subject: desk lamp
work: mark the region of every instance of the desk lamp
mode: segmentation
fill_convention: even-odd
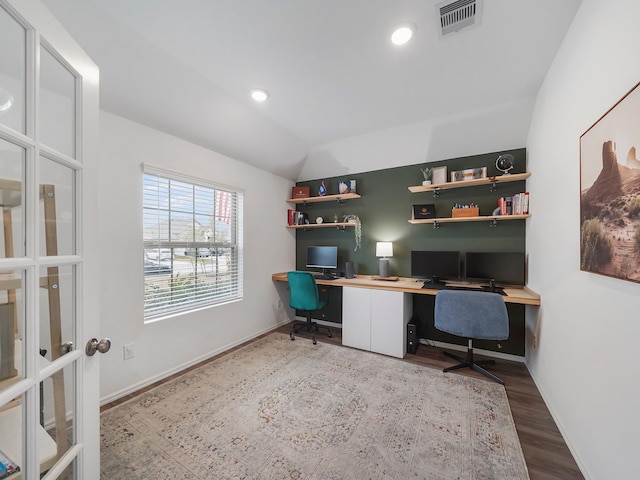
[[[389,277],[389,260],[387,257],[393,257],[393,249],[392,242],[377,242],[376,247],[376,256],[381,257],[379,260],[379,277]]]

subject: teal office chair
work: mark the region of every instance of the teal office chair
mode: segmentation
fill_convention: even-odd
[[[500,294],[487,292],[456,290],[440,290],[436,296],[434,315],[434,324],[437,329],[454,335],[467,338],[468,342],[467,356],[465,361],[458,357],[445,351],[443,353],[463,363],[443,369],[443,372],[464,368],[471,368],[499,383],[504,385],[503,381],[480,366],[495,363],[494,360],[474,361],[472,339],[506,340],[509,336],[509,321],[506,306]]]
[[[292,271],[287,273],[287,277],[290,291],[289,306],[294,309],[304,311],[306,316],[306,321],[295,320],[290,335],[291,340],[295,340],[294,334],[297,334],[299,329],[303,327],[312,334],[313,345],[317,343],[315,333],[321,328],[327,328],[329,337],[333,336],[329,327],[319,325],[311,320],[311,315],[313,311],[321,310],[327,305],[327,301],[320,299],[318,288],[314,277],[310,272],[298,271]]]

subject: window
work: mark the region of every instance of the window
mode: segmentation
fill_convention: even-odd
[[[241,264],[242,193],[229,187],[222,187],[176,174],[165,172],[145,166],[143,178],[144,308],[145,321],[172,314],[236,300],[242,299]]]

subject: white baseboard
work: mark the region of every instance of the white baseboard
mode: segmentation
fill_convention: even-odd
[[[536,380],[536,378],[526,364],[525,365],[534,383],[553,419],[564,440],[585,480],[589,480],[593,478],[588,471],[578,455],[576,450],[568,438],[562,423],[547,400],[544,391]]]

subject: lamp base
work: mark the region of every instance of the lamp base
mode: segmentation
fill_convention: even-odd
[[[379,261],[379,276],[382,277],[389,277],[390,268],[389,265],[389,259],[387,258],[380,258]]]

